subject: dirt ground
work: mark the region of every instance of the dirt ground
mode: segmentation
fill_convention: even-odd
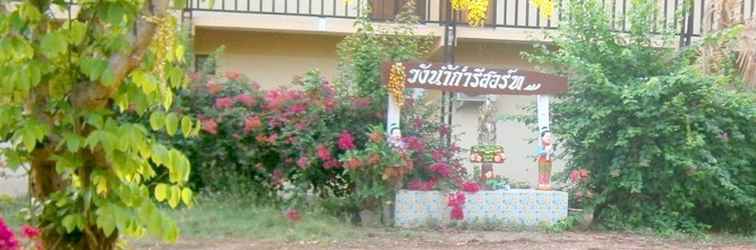
[[[631,234],[588,232],[547,233],[539,232],[502,232],[438,231],[386,232],[377,231],[368,233],[364,239],[329,241],[295,241],[291,242],[247,239],[202,240],[192,239],[184,239],[173,245],[162,245],[158,243],[146,242],[137,243],[132,245],[138,249],[226,249],[230,250],[241,249],[379,249],[383,250],[396,249],[550,249],[566,250],[571,249],[702,249],[756,249],[756,240],[728,240],[724,239],[706,240],[688,240],[665,239],[654,236],[647,236]]]

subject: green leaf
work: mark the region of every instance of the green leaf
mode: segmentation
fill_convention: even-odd
[[[181,192],[181,199],[186,206],[191,207],[192,202],[192,198],[193,194],[191,190],[190,189],[185,187]]]
[[[150,126],[153,130],[157,131],[159,130],[164,126],[165,120],[164,116],[162,112],[153,112],[150,116],[149,120],[150,124]]]
[[[40,45],[40,49],[44,55],[50,58],[56,58],[66,50],[67,45],[65,36],[59,32],[50,32],[45,34],[41,40]]]
[[[171,187],[170,193],[170,197],[168,201],[169,205],[171,208],[175,208],[178,206],[181,199],[181,190],[177,185],[176,187],[175,185]]]
[[[171,136],[175,135],[176,131],[178,127],[178,118],[176,114],[174,113],[169,113],[166,117],[165,122],[165,126],[167,134]]]
[[[157,88],[158,83],[158,80],[151,74],[150,74],[139,70],[132,73],[132,78],[134,82],[135,83],[142,89],[144,93],[149,94],[153,93]]]
[[[155,187],[155,198],[160,202],[164,201],[168,197],[168,193],[169,189],[168,190],[168,185],[161,183]]]
[[[177,9],[182,9],[186,7],[186,0],[173,0],[173,7]]]
[[[82,137],[75,133],[68,131],[67,131],[63,133],[63,137],[66,144],[66,149],[70,152],[77,152],[78,150],[81,146],[83,137]]]
[[[85,58],[80,60],[79,66],[82,72],[88,77],[90,81],[94,81],[99,79],[104,73],[107,67],[107,62],[101,59],[89,58]]]
[[[109,67],[106,67],[104,71],[102,73],[100,77],[100,80],[103,85],[108,86],[112,85],[115,81],[115,77],[112,71]]]
[[[84,39],[86,34],[87,28],[85,24],[75,20],[70,23],[70,29],[68,30],[68,34],[67,38],[69,43],[75,45],[79,45]]]
[[[191,118],[188,117],[190,116],[183,116],[181,122],[181,126],[183,134],[185,137],[189,137],[192,131],[192,123]]]
[[[163,225],[163,231],[164,235],[163,236],[163,240],[168,241],[166,242],[174,243],[177,241],[179,234],[179,229],[175,222],[171,221],[169,222],[164,222]]]

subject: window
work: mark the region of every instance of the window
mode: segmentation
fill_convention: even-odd
[[[215,74],[216,69],[215,60],[208,55],[206,54],[202,55],[198,54],[199,55],[195,55],[195,57],[194,70],[198,72],[204,72],[208,74]]]

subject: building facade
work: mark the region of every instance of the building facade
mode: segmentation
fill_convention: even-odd
[[[287,85],[294,76],[318,68],[329,80],[336,77],[337,45],[344,37],[354,31],[353,22],[365,5],[372,6],[371,18],[378,21],[392,19],[407,0],[217,0],[213,2],[200,0],[189,0],[182,18],[192,24],[194,39],[194,52],[201,56],[211,52],[220,46],[226,47],[219,63],[219,70],[244,73],[267,89]],[[497,68],[517,68],[535,71],[539,65],[532,65],[522,58],[521,53],[532,49],[534,42],[548,42],[546,33],[557,28],[564,16],[556,9],[553,15],[547,18],[528,0],[490,0],[487,20],[483,28],[466,26],[464,15],[457,15],[456,44],[453,50],[456,63]],[[536,183],[537,167],[533,157],[537,134],[521,123],[498,121],[497,140],[504,148],[509,160],[495,166],[496,174],[515,180],[526,181],[532,185]],[[703,34],[706,18],[715,18],[707,13],[707,0],[692,1],[690,5],[684,5],[682,0],[658,0],[657,24],[653,29],[659,32],[674,31],[680,35],[681,46]],[[454,133],[461,133],[463,149],[476,144],[479,108],[483,97],[458,98],[453,113]],[[416,13],[422,22],[415,27],[417,34],[429,34],[441,40],[444,34],[444,26],[449,18],[445,15],[447,2],[442,0],[417,0]],[[630,0],[604,0],[604,5],[611,18],[613,27],[619,32],[624,32],[631,28],[626,15],[633,7]],[[499,96],[496,101],[499,114],[520,114],[522,106],[535,102],[535,96]],[[741,13],[746,18],[754,16],[754,0],[747,0],[742,2]],[[439,49],[428,59],[433,62],[443,62],[443,50]],[[554,173],[561,169],[563,162],[556,161]],[[686,14],[684,19],[675,19],[676,12]]]

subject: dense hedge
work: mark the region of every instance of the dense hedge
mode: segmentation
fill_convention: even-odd
[[[595,221],[602,226],[614,229],[653,228],[661,232],[679,231],[698,232],[708,229],[719,229],[738,232],[753,232],[756,228],[756,106],[753,93],[742,93],[721,87],[716,82],[738,79],[729,75],[704,75],[689,63],[696,56],[695,49],[675,50],[669,43],[662,47],[654,46],[651,31],[655,0],[636,1],[639,5],[628,14],[632,26],[630,34],[613,33],[606,13],[602,10],[599,0],[569,2],[565,11],[572,17],[553,38],[558,50],[546,50],[530,58],[538,62],[556,65],[559,71],[570,76],[570,91],[553,106],[553,128],[568,156],[567,173],[572,173],[573,182],[577,172],[590,173],[580,184],[581,195],[588,196],[585,206],[594,209]]]

